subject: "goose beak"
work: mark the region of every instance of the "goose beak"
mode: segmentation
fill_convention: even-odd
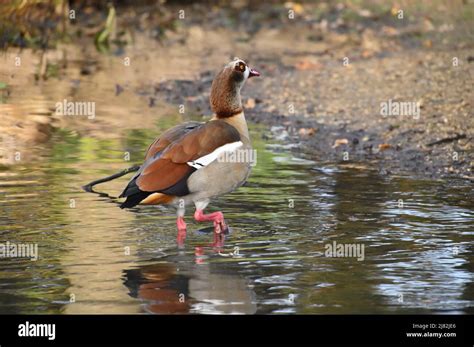
[[[258,76],[256,77],[260,76],[260,74],[257,70],[253,69],[250,69],[249,78],[256,76]]]

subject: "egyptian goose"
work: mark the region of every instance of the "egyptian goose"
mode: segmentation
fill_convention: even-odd
[[[178,125],[166,131],[151,144],[146,153],[145,161],[126,187],[120,197],[126,197],[126,201],[121,204],[121,208],[128,208],[141,204],[169,204],[177,206],[177,217],[178,239],[185,237],[186,225],[184,219],[185,207],[193,203],[196,209],[194,215],[196,221],[213,221],[215,234],[219,234],[227,230],[223,212],[204,214],[203,210],[207,207],[212,198],[231,192],[243,184],[249,175],[252,163],[248,160],[244,161],[220,160],[233,157],[228,153],[252,150],[248,129],[241,102],[240,90],[248,78],[261,75],[258,71],[250,68],[243,59],[235,58],[217,74],[211,86],[210,101],[211,108],[214,114],[212,119],[205,123],[197,122],[189,122]],[[232,158],[252,158],[248,155],[239,155]]]

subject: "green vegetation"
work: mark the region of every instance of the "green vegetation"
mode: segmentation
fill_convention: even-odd
[[[0,5],[0,48],[5,48],[12,46],[39,48],[47,48],[54,45],[64,34],[64,26],[58,25],[63,22],[67,1],[65,0],[34,0],[28,1],[14,0],[10,2],[2,2]]]
[[[107,52],[109,49],[109,39],[111,35],[115,30],[116,24],[116,13],[115,9],[112,5],[109,10],[106,22],[104,28],[97,33],[95,37],[95,42],[97,49],[101,52]]]
[[[5,103],[8,95],[8,87],[7,83],[3,82],[0,81],[0,104]]]

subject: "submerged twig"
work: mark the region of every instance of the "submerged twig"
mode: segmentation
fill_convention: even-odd
[[[456,134],[455,136],[444,138],[427,144],[427,146],[431,146],[440,144],[450,142],[456,141],[457,140],[466,138],[466,134]]]

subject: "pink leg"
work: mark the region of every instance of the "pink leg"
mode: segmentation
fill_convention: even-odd
[[[196,209],[194,216],[195,220],[198,221],[211,221],[214,223],[215,233],[220,233],[227,229],[227,227],[225,223],[224,216],[222,212],[216,212],[208,214],[204,214],[203,211],[204,210]]]
[[[186,236],[186,224],[183,217],[178,217],[176,222],[177,224],[178,231],[177,238],[177,242],[179,246],[182,246],[184,243]]]
[[[177,224],[178,231],[182,231],[183,229],[185,232],[187,227],[183,217],[178,217],[176,222]]]
[[[224,246],[225,240],[225,235],[224,237],[223,233],[214,233],[214,239],[212,245],[212,246],[215,250],[215,252],[220,252]]]

